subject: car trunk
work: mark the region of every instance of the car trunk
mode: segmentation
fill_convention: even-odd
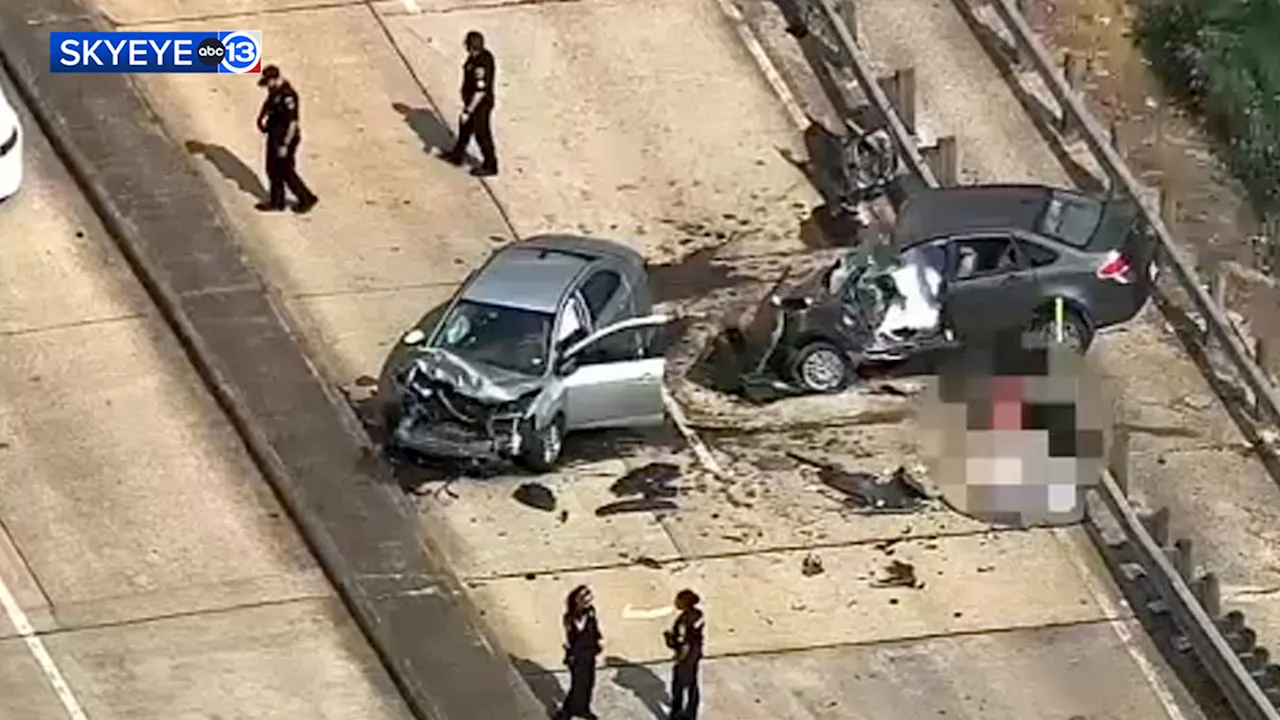
[[[1115,302],[1117,306],[1124,309],[1123,317],[1099,318],[1106,324],[1126,320],[1139,311],[1149,296],[1156,276],[1156,238],[1148,227],[1137,204],[1127,199],[1114,199],[1105,203],[1103,213],[1086,249],[1099,257],[1099,279],[1102,283],[1105,303]],[[1123,266],[1129,268],[1127,273],[1117,272]]]

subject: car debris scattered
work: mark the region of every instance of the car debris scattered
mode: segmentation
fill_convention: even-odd
[[[917,579],[914,565],[902,561],[894,560],[884,567],[882,577],[872,582],[871,586],[877,588],[902,588],[921,589],[925,587],[924,583]]]
[[[532,508],[548,512],[554,512],[558,503],[552,490],[543,484],[535,482],[520,484],[513,493],[513,498],[522,504]]]
[[[635,512],[675,511],[679,506],[671,499],[676,497],[679,491],[674,485],[681,473],[681,468],[675,464],[663,462],[653,462],[633,469],[617,479],[610,487],[611,493],[624,499],[609,503],[596,509],[595,513],[598,517]]]
[[[803,557],[801,571],[804,576],[813,576],[823,573],[825,570],[820,556],[811,553]]]
[[[817,468],[820,482],[842,494],[846,505],[861,512],[876,513],[891,513],[914,512],[921,510],[934,497],[902,466],[883,476],[865,472],[851,472],[835,465],[790,450],[787,455],[803,464]]]

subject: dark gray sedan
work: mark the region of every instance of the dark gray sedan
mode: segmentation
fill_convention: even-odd
[[[846,386],[861,363],[903,360],[914,355],[1020,332],[1042,342],[1060,342],[1084,352],[1098,330],[1132,319],[1147,301],[1155,274],[1154,243],[1135,204],[1127,199],[1094,197],[1070,190],[1038,186],[988,185],[922,191],[907,201],[898,217],[892,240],[885,247],[850,252],[839,263],[772,297],[738,337],[739,351],[746,353],[748,376],[758,377],[767,372],[809,392],[834,392]]]
[[[394,401],[389,413],[389,448],[430,457],[484,461],[510,458],[531,469],[546,472],[558,462],[565,432],[583,429],[653,426],[666,422],[662,389],[665,364],[658,331],[669,319],[653,313],[643,257],[633,249],[612,241],[564,235],[543,235],[501,248],[468,278],[436,322],[409,331],[402,342],[411,347],[410,360],[394,377]]]

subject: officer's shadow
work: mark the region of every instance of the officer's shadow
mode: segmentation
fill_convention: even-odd
[[[605,660],[606,665],[615,669],[613,683],[629,691],[641,701],[656,720],[665,720],[668,716],[668,708],[670,704],[670,696],[666,684],[660,676],[648,667],[617,656],[607,656]]]
[[[400,102],[394,102],[391,107],[401,114],[405,122],[418,136],[424,144],[424,152],[439,158],[451,151],[456,141],[456,136],[449,128],[448,124],[429,108],[415,108]],[[468,154],[468,160],[475,164],[475,159]]]
[[[254,171],[242,161],[231,151],[223,146],[191,140],[184,144],[190,154],[203,157],[228,180],[236,184],[239,189],[260,202],[267,202],[269,198],[268,191]]]

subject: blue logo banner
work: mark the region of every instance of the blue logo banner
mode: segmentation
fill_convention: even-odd
[[[195,73],[250,74],[260,73],[262,62],[262,32],[250,30],[151,32],[120,31],[96,32],[50,32],[50,73]]]

